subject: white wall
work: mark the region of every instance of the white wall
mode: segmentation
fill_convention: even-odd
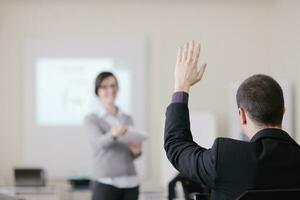
[[[281,79],[289,79],[295,83],[294,88],[295,116],[294,125],[295,123],[296,137],[297,141],[300,141],[300,122],[299,124],[300,110],[299,102],[300,94],[300,51],[300,15],[299,11],[300,7],[300,1],[294,0],[280,0],[282,1],[277,1],[273,8],[272,17],[272,25],[271,29],[272,33],[271,35],[272,39],[270,50],[271,60],[270,58],[271,64],[269,70],[270,74],[276,78]]]
[[[148,61],[146,70],[148,103],[148,131],[151,136],[149,141],[151,154],[151,174],[145,182],[146,186],[157,186],[160,177],[159,158],[160,151],[157,145],[162,138],[160,137],[161,125],[160,121],[170,100],[173,88],[173,71],[177,46],[188,40],[193,39],[203,42],[203,58],[209,63],[205,78],[201,84],[192,89],[190,107],[196,111],[211,111],[216,114],[219,124],[220,135],[228,135],[228,105],[229,95],[228,88],[230,82],[244,79],[254,73],[271,73],[280,78],[284,76],[288,79],[294,79],[299,86],[300,82],[296,77],[297,63],[300,61],[295,52],[300,50],[298,34],[284,30],[286,20],[290,20],[297,22],[300,16],[295,8],[288,3],[267,0],[263,1],[250,1],[227,1],[172,3],[163,2],[147,3],[120,2],[110,3],[101,3],[94,1],[59,2],[33,1],[11,1],[0,2],[0,109],[0,181],[11,182],[11,167],[20,163],[21,159],[22,132],[21,121],[23,92],[21,88],[23,67],[22,58],[22,50],[25,40],[36,37],[73,38],[80,38],[110,36],[145,36],[148,41]],[[284,51],[270,51],[274,49],[287,45],[284,41],[287,37],[290,45],[286,47]],[[299,30],[291,24],[288,28],[294,31]],[[287,63],[283,71],[280,63]],[[280,31],[275,35],[273,30]],[[282,43],[276,40],[283,39]],[[292,55],[293,61],[288,57]],[[291,8],[293,12],[289,12]],[[296,46],[294,42],[298,42]]]

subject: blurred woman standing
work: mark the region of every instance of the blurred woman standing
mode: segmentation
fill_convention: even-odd
[[[102,72],[97,77],[95,83],[95,93],[99,98],[99,102],[103,108],[103,112],[99,113],[94,113],[86,116],[85,123],[89,129],[88,133],[93,152],[95,174],[93,188],[92,200],[137,200],[139,192],[139,181],[133,161],[141,155],[141,144],[126,144],[118,141],[118,138],[127,133],[128,127],[133,125],[133,121],[131,117],[120,110],[115,104],[119,88],[118,82],[116,76],[110,72]]]

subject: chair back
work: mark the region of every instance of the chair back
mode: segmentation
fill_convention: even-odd
[[[250,190],[246,191],[235,200],[296,200],[300,199],[300,189],[274,189],[270,190]]]

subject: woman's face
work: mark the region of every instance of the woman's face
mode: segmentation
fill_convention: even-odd
[[[116,80],[113,76],[109,76],[102,81],[101,85],[98,90],[98,96],[99,96],[101,101],[104,103],[110,104],[114,104],[115,100],[117,96],[118,90],[118,86]]]

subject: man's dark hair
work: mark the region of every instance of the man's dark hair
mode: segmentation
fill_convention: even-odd
[[[96,76],[95,85],[95,90],[94,90],[97,97],[98,95],[98,91],[101,86],[102,86],[102,82],[107,78],[109,77],[113,77],[116,81],[117,86],[118,88],[118,81],[115,75],[111,72],[104,71],[104,72],[99,73],[97,77]]]
[[[284,101],[283,92],[279,84],[272,78],[270,76],[258,74],[259,75],[254,75],[246,79],[239,87],[236,96],[237,103],[238,107],[246,110],[249,114],[252,119],[259,125],[264,125],[281,126],[284,112]]]

